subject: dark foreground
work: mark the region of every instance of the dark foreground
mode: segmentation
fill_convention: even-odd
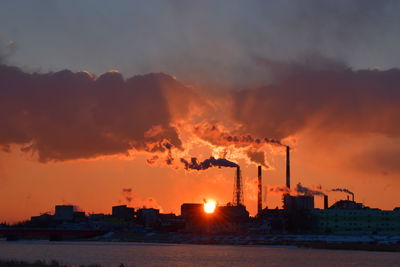
[[[298,248],[291,246],[280,246],[204,245],[180,244],[168,244],[121,242],[81,241],[77,242],[65,241],[32,241],[0,241],[0,262],[0,266],[115,266],[169,266],[173,267],[186,266],[218,266],[222,267],[247,266],[261,267],[266,266],[323,266],[327,267],[348,266],[398,266],[399,254],[390,252],[363,251]],[[26,265],[33,262],[37,265]],[[39,259],[43,262],[35,262]],[[24,262],[10,261],[16,260]]]
[[[322,249],[357,250],[372,251],[395,252],[400,252],[400,235],[361,235],[357,236],[353,235],[264,235],[253,235],[249,234],[237,235],[196,234],[163,232],[143,232],[141,233],[124,231],[118,232],[110,232],[94,237],[85,237],[57,236],[57,238],[50,238],[50,241],[89,241],[112,242],[128,242],[158,244],[182,244],[215,245],[266,246],[287,246],[307,248]],[[6,239],[11,241],[24,240],[47,240],[48,236],[28,236],[22,236],[18,239]]]
[[[47,262],[39,260],[34,262],[21,261],[17,260],[1,260],[0,258],[0,266],[5,267],[68,267],[68,265],[60,264],[59,262],[55,261]],[[100,265],[80,265],[80,267],[100,267]],[[120,267],[124,267],[123,263],[122,265],[121,263]]]

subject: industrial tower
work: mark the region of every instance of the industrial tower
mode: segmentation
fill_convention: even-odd
[[[235,180],[234,186],[233,203],[234,206],[243,206],[243,190],[241,173],[240,168],[241,167],[237,166]]]

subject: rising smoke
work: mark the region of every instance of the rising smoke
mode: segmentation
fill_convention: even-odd
[[[223,158],[219,158],[217,159],[213,157],[209,157],[211,158],[205,160],[201,162],[198,162],[197,158],[191,158],[190,162],[182,158],[181,157],[181,162],[185,165],[185,169],[202,170],[209,169],[207,168],[214,167],[237,167],[239,166],[235,163]]]
[[[122,192],[122,196],[124,199],[124,203],[137,209],[144,208],[150,208],[159,209],[162,213],[162,208],[153,197],[149,197],[144,199],[142,199],[134,192],[132,188],[123,188],[121,194]]]
[[[329,192],[343,192],[351,195],[354,196],[354,193],[347,189],[343,188],[327,189],[323,189],[320,185],[315,187],[316,188],[311,188],[304,186],[300,183],[298,183],[294,189],[289,188],[285,186],[268,186],[268,192],[282,194],[300,195],[317,196],[323,196],[327,194]]]
[[[295,190],[297,193],[298,194],[312,196],[323,196],[326,194],[320,190],[323,190],[321,189],[311,189],[302,185],[300,184],[302,183],[298,183],[296,186]]]
[[[354,193],[351,191],[347,189],[343,188],[334,188],[336,189],[332,189],[329,191],[336,192],[342,192],[347,193],[353,196],[354,196]]]
[[[297,195],[318,196],[324,196],[325,194],[324,190],[319,186],[315,188],[311,188],[304,186],[300,183],[298,183],[294,189],[289,188],[285,186],[268,186],[268,191],[272,193],[285,194]]]

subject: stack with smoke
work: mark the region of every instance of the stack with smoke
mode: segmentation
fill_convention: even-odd
[[[151,208],[158,209],[162,212],[162,208],[153,197],[149,197],[145,199],[140,198],[134,193],[132,188],[123,188],[122,191],[122,195],[125,199],[125,203],[132,206],[137,209],[144,208]]]
[[[354,193],[351,191],[347,189],[343,188],[334,188],[336,189],[332,189],[329,191],[338,192],[343,192],[351,195],[352,197],[352,201],[354,201]]]
[[[181,157],[181,162],[185,165],[185,169],[203,170],[207,169],[211,167],[237,167],[239,166],[235,163],[223,158],[216,159],[212,157],[201,162],[198,162],[197,158],[192,157],[190,162],[182,158]]]

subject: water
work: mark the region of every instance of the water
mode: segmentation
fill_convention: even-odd
[[[353,266],[400,266],[400,253],[356,251],[326,250],[286,247],[244,246],[198,245],[152,244],[116,242],[61,242],[39,241],[18,241],[12,242],[0,241],[0,259],[15,259],[31,261],[39,260],[56,260],[64,264],[100,264],[104,266],[117,266],[121,263],[130,266],[225,266],[233,267],[238,266],[322,266],[326,267]]]

